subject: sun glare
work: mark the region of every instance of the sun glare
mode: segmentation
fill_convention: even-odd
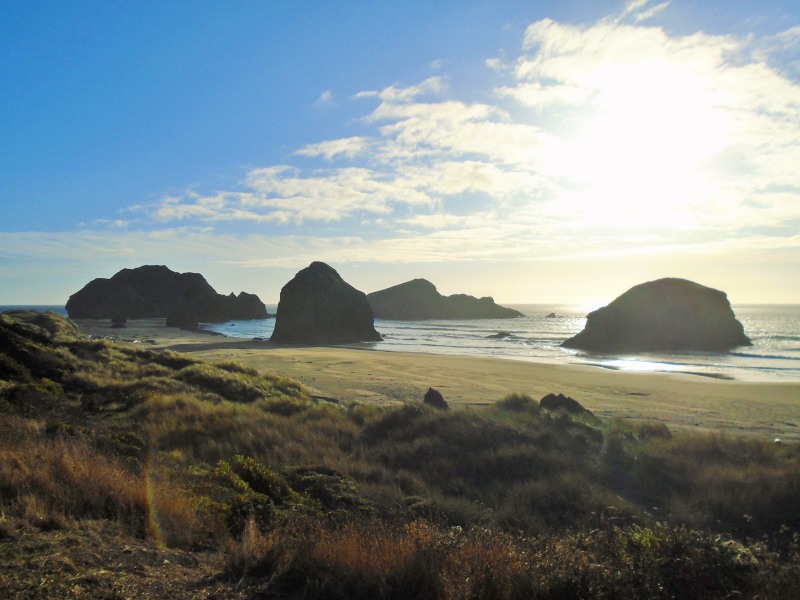
[[[706,167],[708,160],[726,147],[729,126],[723,99],[689,68],[661,62],[648,62],[643,64],[614,66],[600,71],[592,77],[596,92],[592,108],[573,138],[566,141],[556,155],[557,167],[573,183],[562,207],[573,216],[593,226],[674,228],[687,229],[695,225],[697,209],[711,196],[711,183]]]

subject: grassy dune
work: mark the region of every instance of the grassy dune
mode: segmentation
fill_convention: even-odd
[[[63,317],[30,313],[0,315],[0,587],[12,597],[421,598],[800,598],[797,534],[800,530],[800,451],[795,444],[776,444],[716,432],[700,433],[671,430],[662,423],[635,422],[543,410],[536,399],[521,393],[500,395],[484,406],[437,411],[411,401],[388,407],[369,403],[320,401],[300,382],[232,362],[206,362],[189,355],[88,339]]]

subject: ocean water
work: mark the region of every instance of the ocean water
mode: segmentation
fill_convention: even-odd
[[[692,352],[627,355],[602,355],[561,348],[559,344],[584,328],[586,312],[584,308],[571,305],[531,304],[527,305],[509,305],[527,316],[515,319],[400,321],[376,319],[375,326],[385,341],[348,345],[352,347],[379,350],[492,357],[550,363],[588,365],[600,368],[629,371],[686,373],[700,376],[751,381],[800,381],[800,305],[735,305],[734,311],[754,345],[750,347],[741,347],[727,353],[704,353]],[[250,339],[255,337],[270,338],[274,327],[275,319],[206,324],[205,329],[219,332],[231,337]],[[0,306],[0,311],[12,308],[29,308],[67,313],[63,306]],[[510,336],[500,339],[489,337],[501,331],[509,332]],[[273,315],[277,307],[268,304],[268,309]]]
[[[349,345],[353,347],[390,351],[480,356],[563,364],[579,364],[614,370],[685,373],[708,377],[753,381],[783,381],[800,380],[800,305],[736,305],[733,309],[754,346],[738,348],[728,353],[704,353],[692,352],[625,355],[602,355],[561,348],[560,343],[583,329],[586,318],[586,308],[572,305],[533,304],[529,305],[507,305],[524,313],[525,317],[512,319],[402,321],[375,319],[375,327],[382,335],[385,341]],[[273,319],[206,325],[207,329],[234,337],[251,338],[256,337],[269,338],[275,325]],[[489,337],[502,331],[509,332],[510,336],[500,339]],[[276,309],[275,305],[267,307],[272,314]]]

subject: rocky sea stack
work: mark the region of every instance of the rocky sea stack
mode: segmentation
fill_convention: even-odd
[[[333,267],[321,262],[313,262],[310,266],[300,271],[281,290],[274,332],[271,338],[272,342],[317,344],[346,343],[365,341],[381,341],[381,336],[374,328],[373,314],[365,294],[344,281]]]
[[[524,317],[519,311],[497,305],[491,297],[478,298],[464,294],[456,294],[449,296],[444,296],[438,292],[434,284],[424,279],[415,279],[404,283],[369,294],[367,298],[376,317],[386,319],[403,320],[450,319],[490,319]]]
[[[235,319],[263,319],[269,316],[263,302],[255,295],[242,292],[237,296],[232,293],[227,296],[217,293],[199,273],[177,273],[164,266],[147,265],[132,269],[123,269],[109,279],[101,278],[93,280],[69,298],[66,307],[70,318],[107,319],[120,319],[165,318],[187,322],[222,322]]]
[[[665,278],[635,286],[606,306],[588,314],[584,330],[561,344],[565,347],[598,352],[621,353],[656,351],[726,351],[739,346],[750,346],[751,342],[744,332],[743,326],[736,318],[725,293],[684,279]]]

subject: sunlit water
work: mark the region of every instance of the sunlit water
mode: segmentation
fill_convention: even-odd
[[[567,305],[509,305],[527,316],[515,319],[400,321],[376,319],[375,326],[385,341],[350,345],[354,347],[379,350],[492,357],[562,364],[582,364],[608,369],[631,371],[688,373],[704,376],[753,381],[800,381],[800,305],[738,305],[733,308],[754,346],[735,349],[728,353],[657,353],[626,356],[593,354],[559,347],[561,342],[582,330],[585,323],[585,308]],[[239,338],[269,338],[274,327],[275,319],[206,324],[206,329]],[[489,337],[502,331],[509,332],[509,336],[501,339]],[[65,315],[63,307],[33,307],[54,310]],[[267,307],[272,314],[277,310],[275,305]]]

